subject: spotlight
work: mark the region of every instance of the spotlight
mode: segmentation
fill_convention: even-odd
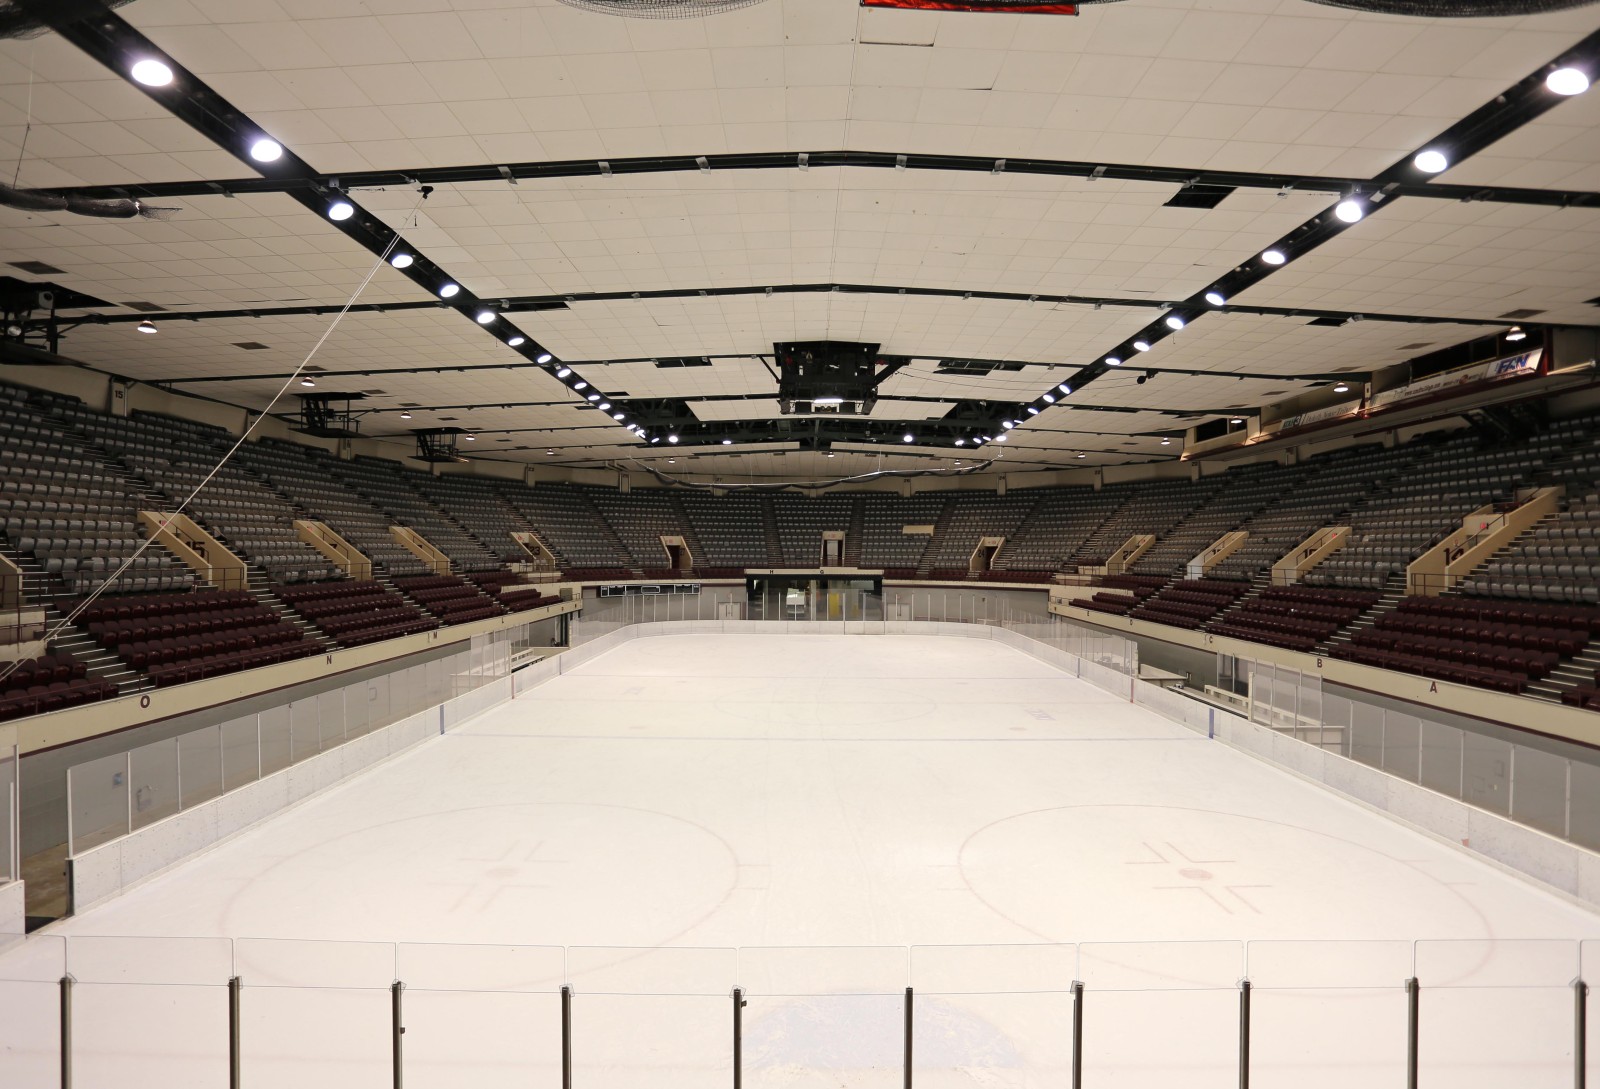
[[[1006,420],[1001,423],[1002,428],[1008,430],[1013,428],[1013,424],[1010,420]]]
[[[959,446],[965,446],[965,439],[961,438],[957,438],[954,442],[954,445]]]
[[[652,444],[658,443],[660,440],[660,436],[650,436],[648,441]]]
[[[913,442],[915,437],[912,433],[908,432],[903,435],[903,442],[908,443]]]
[[[448,282],[439,288],[438,295],[442,298],[449,298],[453,297],[461,291],[460,286],[453,282]]]
[[[401,251],[393,254],[390,259],[390,264],[397,269],[404,269],[410,267],[414,262],[414,257],[409,253]]]
[[[539,364],[547,364],[552,361],[552,355],[547,352],[539,354],[536,358],[536,362]]]
[[[137,327],[137,331],[144,334],[154,334],[158,332],[157,326],[152,322],[148,320],[144,320],[139,323]]]
[[[498,316],[492,309],[483,309],[476,313],[475,318],[476,322],[481,325],[487,325],[493,323]]]
[[[580,391],[588,388],[588,383],[581,380],[573,384],[573,389]]]
[[[586,400],[593,402],[600,400],[601,395],[597,393],[591,393],[587,395]]]
[[[1121,366],[1122,361],[1119,357],[1109,356],[1105,358],[1105,363],[1109,366]]]
[[[1185,324],[1184,320],[1180,315],[1174,314],[1169,314],[1165,319],[1165,324],[1170,328],[1174,330],[1181,330]]]
[[[1243,418],[1238,417],[1234,417],[1230,419],[1230,423],[1234,425],[1244,424]]]
[[[679,441],[679,437],[676,433],[668,435],[668,442],[672,444],[677,444]]]
[[[1263,261],[1268,265],[1277,266],[1283,265],[1287,259],[1285,255],[1282,251],[1275,249],[1270,249],[1263,252],[1261,256]]]
[[[1042,399],[1048,404],[1054,404],[1056,399],[1054,395],[1050,393],[1046,393],[1042,395]]]
[[[733,441],[731,438],[724,438],[722,441],[722,445],[731,445]]]
[[[464,436],[466,441],[476,441],[477,436],[474,434],[468,434]]]
[[[556,377],[564,379],[572,374],[571,368],[563,367],[556,371]]]
[[[1334,392],[1339,393],[1345,393],[1349,391],[1349,387],[1347,383],[1341,382],[1334,387]]]
[[[1164,446],[1170,445],[1171,441],[1170,437],[1162,437],[1160,444]]]
[[[1136,384],[1141,385],[1145,384],[1148,379],[1148,375],[1141,375],[1136,378]]]
[[[1146,352],[1150,350],[1150,344],[1146,341],[1141,339],[1133,342],[1133,346],[1137,352]]]
[[[1505,335],[1505,340],[1513,342],[1520,341],[1526,338],[1526,333],[1518,326],[1514,326],[1509,329]]]
[[[273,139],[262,137],[255,140],[249,148],[249,156],[257,162],[266,163],[277,161],[283,154],[283,147]]]
[[[149,87],[160,87],[169,85],[173,79],[173,73],[169,66],[162,61],[151,58],[146,58],[135,62],[130,69],[130,74],[138,82]]]
[[[1008,441],[1008,436],[1003,434],[999,436],[993,441],[1003,443]]]
[[[1041,410],[1037,407],[1029,405],[1027,410],[1030,415],[1038,415]]]
[[[341,222],[350,218],[354,213],[354,207],[349,201],[339,200],[329,206],[327,213],[329,219],[337,222]]]
[[[508,339],[507,345],[514,348],[519,347],[526,342],[526,338],[520,335],[516,335]]]
[[[412,414],[408,411],[404,411],[400,413],[399,418],[403,420],[408,420],[412,418]]]
[[[602,401],[597,407],[601,411],[608,411],[611,407],[609,402]]]
[[[625,414],[620,412],[613,415],[613,419],[618,422],[622,422],[626,419]]]
[[[1069,395],[1072,391],[1069,385],[1063,383],[1057,386],[1063,395]]]
[[[316,383],[311,377],[307,376],[302,378],[300,381],[301,386],[309,388],[315,387]]]
[[[1344,223],[1355,223],[1362,219],[1364,214],[1364,208],[1361,201],[1352,197],[1340,201],[1334,208],[1335,216]]]
[[[1418,153],[1413,160],[1413,164],[1416,169],[1425,173],[1434,174],[1440,173],[1448,168],[1449,162],[1446,156],[1438,150],[1429,149]]]
[[[1206,302],[1213,306],[1220,307],[1226,304],[1226,298],[1219,291],[1207,291],[1204,297]]]
[[[1546,79],[1546,88],[1557,95],[1570,96],[1582,93],[1590,87],[1590,77],[1582,70],[1572,67],[1562,67],[1551,72]]]

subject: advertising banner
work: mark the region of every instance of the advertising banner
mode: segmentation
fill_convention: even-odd
[[[1534,349],[1530,352],[1440,373],[1379,394],[1371,399],[1371,407],[1380,407],[1432,394],[1455,387],[1512,377],[1537,374],[1542,349]]]
[[[1042,0],[861,0],[861,6],[937,11],[988,13],[998,12],[1069,15],[1078,15],[1077,5],[1072,3],[1046,2]]]

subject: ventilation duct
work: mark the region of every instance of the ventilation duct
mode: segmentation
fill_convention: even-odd
[[[1311,0],[1319,4],[1370,13],[1431,18],[1520,16],[1559,11],[1585,6],[1594,0]]]

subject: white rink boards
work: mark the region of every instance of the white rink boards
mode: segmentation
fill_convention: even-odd
[[[901,1085],[904,987],[913,987],[918,1086],[1067,1086],[1073,978],[1084,981],[1085,1084],[1236,1086],[1240,977],[1253,981],[1254,1086],[1381,1084],[1403,1076],[1407,976],[1422,980],[1423,1071],[1452,1086],[1571,1085],[1573,1004],[1580,941],[1600,937],[1600,918],[1486,864],[994,642],[933,636],[682,635],[628,643],[61,926],[69,948],[32,943],[31,982],[0,985],[0,1084],[53,1076],[54,956],[72,962],[80,1084],[226,1084],[226,977],[243,979],[247,1083],[304,1088],[389,1085],[390,982],[405,981],[406,1085],[559,1086],[559,985],[571,985],[575,1087],[731,1085],[731,987],[744,988],[744,1083],[753,1088]]]

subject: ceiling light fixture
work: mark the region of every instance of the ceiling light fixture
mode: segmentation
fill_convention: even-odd
[[[625,414],[620,412],[613,415],[613,419],[618,422],[622,422],[626,420]]]
[[[448,282],[439,288],[438,293],[441,298],[451,298],[460,292],[460,286],[453,282]]]
[[[547,364],[551,362],[553,358],[551,354],[547,352],[542,352],[536,358],[536,362],[540,364]]]
[[[329,207],[327,213],[329,219],[336,222],[342,222],[352,217],[354,213],[354,207],[349,201],[339,200],[332,203]]]
[[[1119,357],[1113,356],[1108,356],[1105,360],[1106,365],[1114,367],[1122,365],[1122,361]]]
[[[587,395],[586,400],[593,402],[600,400],[601,394],[597,393],[591,393]]]
[[[722,445],[731,445],[733,441],[731,438],[724,438],[722,441]]]
[[[492,324],[498,316],[492,309],[483,309],[476,313],[475,318],[476,322],[481,325],[485,325]]]
[[[1057,388],[1065,395],[1069,395],[1072,391],[1069,385],[1062,383]]]
[[[1364,207],[1363,202],[1353,196],[1342,200],[1335,205],[1334,212],[1336,218],[1345,223],[1352,224],[1361,220],[1364,215]]]
[[[903,435],[903,442],[910,443],[914,441],[915,437],[912,433],[908,432]]]
[[[999,436],[993,441],[1001,443],[1008,441],[1008,436],[1003,434]]]
[[[1283,252],[1277,249],[1268,249],[1262,253],[1261,257],[1266,264],[1274,266],[1281,266],[1286,262],[1287,258]]]
[[[668,435],[668,442],[672,444],[677,444],[679,441],[679,436],[674,433]]]
[[[138,83],[152,87],[168,86],[173,80],[173,73],[170,67],[162,61],[151,58],[137,60],[131,67],[130,74]]]
[[[1442,172],[1448,168],[1449,162],[1446,156],[1440,151],[1433,149],[1428,149],[1417,154],[1413,160],[1413,166],[1424,173],[1435,174]]]
[[[1142,339],[1133,342],[1133,346],[1137,352],[1146,352],[1150,350],[1150,344]]]
[[[1226,304],[1226,297],[1218,291],[1213,290],[1206,292],[1204,297],[1206,302],[1213,306],[1220,307]]]
[[[954,442],[954,445],[959,446],[965,446],[965,439],[961,438],[957,438]]]
[[[1051,393],[1044,393],[1041,398],[1048,404],[1052,404],[1055,403],[1055,396]]]
[[[1520,341],[1526,338],[1526,333],[1522,330],[1520,326],[1514,326],[1509,329],[1505,335],[1505,340],[1513,342]]]
[[[408,420],[412,418],[412,414],[408,411],[402,411],[398,417],[403,420]]]
[[[260,137],[253,142],[249,149],[249,156],[257,162],[266,163],[277,161],[283,155],[283,148],[278,142],[266,137]]]
[[[581,391],[588,388],[588,383],[581,380],[573,384],[573,389]]]
[[[474,434],[466,434],[464,437],[466,441],[476,441],[477,436]]]
[[[414,257],[409,253],[402,251],[394,253],[390,260],[390,264],[397,269],[404,269],[410,267],[414,262]]]
[[[1081,453],[1076,454],[1076,458],[1081,459],[1086,457],[1085,453],[1079,452]]]
[[[830,451],[825,454],[825,458],[833,458],[836,456],[834,452]]]
[[[1185,324],[1184,320],[1179,314],[1169,314],[1165,319],[1165,324],[1170,328],[1174,330],[1181,330]]]
[[[1029,405],[1027,410],[1030,415],[1037,415],[1040,413],[1040,409],[1038,407]]]
[[[1334,388],[1334,392],[1342,394],[1348,392],[1350,387],[1345,382],[1339,382]]]
[[[1243,424],[1244,422],[1243,418],[1238,417],[1234,417],[1230,419],[1230,423],[1236,425]]]
[[[137,327],[137,331],[144,334],[154,334],[158,332],[157,326],[152,322],[148,320],[144,320],[139,323]]]
[[[1567,66],[1553,70],[1546,78],[1546,88],[1552,92],[1564,96],[1570,96],[1582,93],[1590,87],[1590,77],[1578,68]]]
[[[526,338],[520,335],[515,335],[507,340],[508,346],[515,348],[520,346],[526,342]]]
[[[1001,422],[1002,428],[1008,430],[1013,428],[1013,424],[1010,420],[1005,420]]]
[[[597,407],[601,411],[608,411],[611,407],[610,403],[602,401]]]
[[[1171,441],[1170,437],[1162,437],[1160,444],[1164,446],[1170,445]]]
[[[300,381],[300,386],[309,388],[315,387],[316,383],[311,377],[307,376],[302,378]]]
[[[556,371],[556,376],[563,379],[569,376],[573,373],[571,369],[563,366]]]

